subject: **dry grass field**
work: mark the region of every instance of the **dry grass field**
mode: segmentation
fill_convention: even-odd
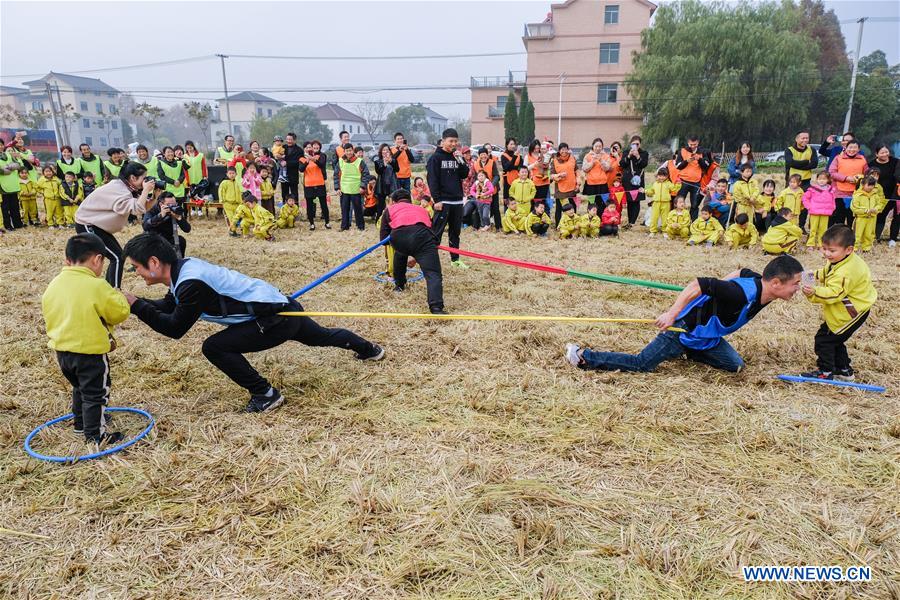
[[[0,598],[635,598],[900,598],[900,378],[898,254],[881,245],[868,257],[880,296],[870,319],[849,345],[859,379],[889,387],[883,396],[823,386],[782,384],[774,375],[814,367],[812,339],[822,314],[801,297],[771,306],[730,340],[747,360],[747,371],[734,376],[688,362],[669,362],[653,375],[581,372],[565,364],[561,351],[568,340],[621,351],[638,351],[655,333],[645,326],[319,319],[323,323],[350,327],[387,348],[383,363],[359,363],[348,352],[290,344],[250,358],[288,398],[281,410],[260,416],[243,415],[246,394],[206,362],[199,345],[216,327],[200,323],[179,342],[163,338],[132,317],[118,332],[119,348],[112,354],[113,404],[144,408],[157,418],[157,427],[145,441],[113,457],[64,467],[27,458],[21,444],[31,428],[67,411],[67,388],[44,337],[39,295],[61,266],[65,232],[42,230],[0,237],[0,300],[3,304],[0,413]],[[653,318],[674,299],[670,292],[566,278],[470,260],[468,271],[445,270],[446,308],[455,313],[504,313]],[[464,231],[463,248],[579,269],[683,284],[696,274],[724,274],[739,266],[764,267],[762,252],[709,251],[645,236],[639,228],[615,240],[530,240]],[[293,230],[272,243],[227,238],[221,221],[195,219],[188,254],[222,263],[292,291],[375,241],[377,233]],[[307,310],[425,311],[424,286],[416,283],[401,297],[372,281],[385,262],[375,253],[303,298]],[[740,565],[871,565],[873,582],[853,584],[743,583]],[[41,439],[41,450],[64,453],[83,449],[71,432],[62,427]],[[152,298],[164,293],[126,272],[125,289]],[[134,434],[140,421],[119,416],[119,427]],[[816,253],[797,256],[808,267],[823,263]]]

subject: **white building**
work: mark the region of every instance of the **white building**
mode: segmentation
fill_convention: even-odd
[[[82,142],[89,144],[95,152],[102,154],[110,147],[122,147],[124,142],[122,121],[119,108],[121,92],[98,79],[51,72],[40,79],[24,82],[28,89],[4,88],[0,94],[0,102],[8,105],[8,99],[14,100],[17,111],[24,113],[34,110],[50,112],[54,106],[60,118],[58,122],[60,141],[76,148]],[[42,128],[53,129],[54,125],[52,118],[48,116]],[[52,100],[48,94],[48,84]]]
[[[425,109],[426,118],[432,131],[439,136],[448,126],[448,120],[447,118],[428,107],[417,104],[419,106]]]
[[[336,104],[331,103],[327,103],[314,109],[317,117],[323,124],[329,127],[332,133],[332,140],[322,140],[324,144],[337,143],[339,140],[339,132],[346,131],[351,134],[351,137],[357,134],[365,133],[365,120],[361,117],[351,112]]]
[[[227,108],[225,97],[217,99],[218,104],[213,121],[210,125],[211,133],[211,138],[214,142],[222,140],[228,132],[228,119],[229,113],[232,128],[230,133],[235,136],[237,142],[245,144],[249,142],[251,126],[254,119],[259,118],[271,118],[286,104],[256,92],[242,92],[228,96]]]

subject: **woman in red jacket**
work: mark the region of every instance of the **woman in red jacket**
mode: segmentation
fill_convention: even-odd
[[[837,224],[846,224],[852,227],[853,217],[849,209],[849,204],[858,184],[863,178],[868,169],[868,165],[864,156],[859,153],[859,141],[851,140],[843,151],[831,162],[829,169],[836,191],[835,210],[830,219],[829,226]]]

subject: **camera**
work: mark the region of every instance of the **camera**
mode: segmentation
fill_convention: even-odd
[[[174,205],[169,205],[168,208],[171,213],[179,215],[183,215],[184,211],[184,210],[183,206],[176,204]]]
[[[147,176],[146,178],[145,176],[145,181],[153,181],[155,185],[155,189],[158,190],[165,190],[166,186],[165,182],[159,180],[153,177]]]

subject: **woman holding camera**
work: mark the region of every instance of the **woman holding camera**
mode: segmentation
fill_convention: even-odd
[[[636,193],[632,199],[632,191],[644,188],[644,170],[648,167],[649,153],[641,148],[642,138],[637,135],[633,135],[630,140],[629,151],[620,159],[619,164],[622,170],[622,180],[626,193],[628,225],[631,226],[635,224],[639,216],[641,203],[644,198],[643,193]]]
[[[124,229],[130,215],[141,216],[155,203],[152,193],[156,186],[156,180],[146,179],[147,167],[137,162],[129,162],[120,170],[119,177],[97,188],[85,198],[75,214],[76,232],[81,233],[93,233],[100,237],[106,249],[106,256],[110,261],[106,275],[107,280],[115,289],[120,287],[124,264],[122,260],[122,249],[114,235]]]
[[[185,258],[186,239],[179,234],[179,229],[186,233],[191,231],[191,225],[184,217],[184,209],[179,204],[176,197],[170,192],[166,191],[160,194],[157,203],[144,214],[142,223],[144,231],[159,235],[171,243],[175,249],[179,259]]]

